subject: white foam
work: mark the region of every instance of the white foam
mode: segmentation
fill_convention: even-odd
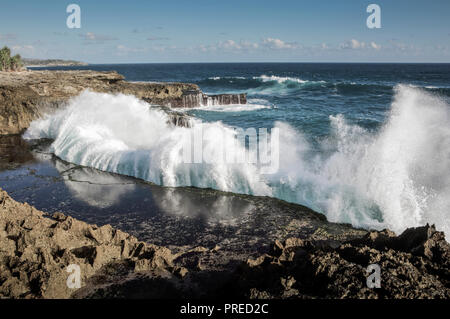
[[[262,76],[254,77],[253,78],[253,79],[258,80],[260,80],[264,82],[270,82],[272,81],[280,83],[284,83],[289,81],[292,82],[301,83],[299,84],[307,83],[308,81],[297,78],[289,77],[283,77],[272,75],[271,76],[265,75],[260,75]]]
[[[379,133],[373,134],[356,125],[349,125],[342,115],[330,116],[333,136],[321,146],[332,155],[312,158],[306,156],[308,146],[300,134],[296,132],[287,133],[290,138],[280,153],[288,156],[281,159],[280,165],[285,171],[271,181],[275,196],[291,201],[305,204],[315,209],[325,212],[329,220],[339,222],[349,222],[356,226],[379,228],[387,227],[399,233],[409,227],[432,223],[449,235],[450,231],[450,106],[440,99],[417,88],[399,85],[395,88],[396,94],[388,120]]]
[[[260,176],[254,164],[228,165],[218,160],[208,164],[184,164],[182,154],[182,140],[193,128],[174,127],[168,124],[166,114],[131,96],[85,92],[72,100],[67,108],[45,118],[33,122],[25,134],[26,138],[53,138],[52,151],[58,156],[67,161],[107,171],[133,176],[162,185],[207,187],[233,192],[272,196],[305,205],[322,212],[332,221],[349,222],[356,226],[379,228],[386,227],[398,232],[408,227],[432,223],[450,235],[450,106],[444,101],[420,89],[409,86],[397,86],[395,97],[390,114],[383,128],[377,133],[369,132],[358,126],[349,124],[342,115],[330,116],[332,133],[329,139],[323,142],[321,156],[315,154],[303,134],[285,123],[276,122],[280,132],[280,170],[274,175]],[[209,158],[218,159],[221,148],[244,147],[241,145],[224,145],[223,136],[233,136],[234,130],[216,121],[204,124],[204,149],[210,151]],[[194,120],[194,128],[198,123]]]
[[[225,145],[224,140],[231,140],[237,133],[231,128],[220,123],[202,123],[203,134],[204,158],[210,159],[211,164],[185,164],[183,156],[184,139],[193,128],[187,128],[170,125],[166,114],[162,111],[150,108],[148,104],[134,97],[121,94],[116,95],[96,93],[86,91],[70,101],[67,108],[37,121],[32,122],[24,137],[29,139],[40,138],[48,138],[55,139],[50,150],[57,156],[69,162],[102,170],[140,178],[160,185],[173,186],[194,186],[217,189],[239,193],[271,195],[271,189],[258,177],[257,168],[254,164],[224,164],[221,151],[226,147],[235,147],[238,155],[242,146],[238,144]],[[193,127],[199,125],[198,121],[192,120]]]
[[[226,77],[222,77],[216,76],[214,77],[210,77],[207,79],[218,81],[216,80],[227,79],[232,79],[230,80],[234,79],[243,80],[247,78],[240,76],[232,77],[234,76]]]
[[[322,86],[325,81],[310,81],[292,77],[283,77],[272,75],[270,76],[266,75],[262,75],[257,77],[253,77],[254,80],[258,80],[262,84],[258,87],[247,90],[247,93],[251,95],[255,94],[260,95],[282,95],[289,94],[294,91],[318,85]]]

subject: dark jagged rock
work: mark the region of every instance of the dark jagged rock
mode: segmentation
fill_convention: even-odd
[[[427,225],[422,227],[406,229],[399,237],[387,230],[379,232],[374,230],[361,238],[345,242],[336,247],[319,242],[294,238],[275,243],[272,252],[250,260],[237,274],[236,280],[240,282],[238,291],[246,291],[245,296],[252,298],[441,298],[446,299],[450,298],[450,246],[445,240],[443,233],[436,231],[435,227]],[[366,283],[367,267],[371,264],[379,264],[381,272],[381,288],[368,288]]]
[[[431,235],[416,246],[425,249],[433,242],[435,253],[445,259],[435,259],[407,252],[390,249],[377,250],[373,247],[374,241],[357,244],[353,241],[346,241],[336,247],[327,241],[319,241],[290,238],[282,242],[276,241],[272,251],[257,258],[250,258],[245,263],[230,260],[225,269],[214,269],[201,261],[216,259],[220,260],[220,251],[200,249],[181,254],[173,260],[179,269],[176,276],[161,282],[160,278],[147,273],[137,276],[130,271],[117,277],[112,277],[98,285],[92,282],[75,293],[72,297],[81,298],[93,298],[110,297],[127,298],[131,296],[138,298],[182,298],[186,296],[193,298],[216,298],[231,297],[264,299],[269,298],[299,298],[303,299],[318,298],[337,298],[388,299],[437,298],[448,299],[450,295],[450,277],[448,263],[449,244],[443,239],[443,234],[428,225],[422,228],[406,230],[418,236],[423,235],[423,228]],[[381,271],[381,288],[368,288],[367,283],[367,266],[373,263],[379,264]],[[404,241],[400,236],[392,238],[396,243]],[[164,288],[158,294],[158,287]]]
[[[388,230],[367,232],[336,224],[311,216],[311,220],[296,226],[309,228],[315,223],[321,223],[331,232],[316,230],[313,235],[302,238],[288,238],[282,241],[276,240],[271,250],[255,257],[223,250],[219,247],[163,247],[141,242],[134,237],[107,225],[100,227],[82,222],[58,212],[49,216],[26,204],[17,203],[5,192],[0,190],[0,297],[15,298],[133,298],[209,298],[228,297],[265,298],[450,298],[449,246],[442,233],[429,226],[408,229],[398,237]],[[67,287],[67,267],[70,263],[80,265],[82,277],[82,288],[73,290]],[[381,268],[381,288],[375,289],[366,286],[367,265],[377,263]]]
[[[17,298],[68,298],[74,291],[67,286],[67,267],[71,264],[79,265],[83,282],[103,268],[114,264],[118,261],[126,263],[136,271],[151,271],[163,276],[167,276],[178,270],[173,265],[174,255],[166,248],[140,242],[134,237],[113,228],[109,225],[101,227],[90,225],[59,213],[55,213],[51,218],[28,204],[20,204],[11,199],[7,193],[0,189],[0,297]]]
[[[235,95],[231,94],[209,96],[203,93],[197,85],[185,83],[159,83],[129,82],[125,81],[123,76],[115,72],[77,71],[26,71],[24,72],[0,72],[0,135],[18,134],[24,131],[32,121],[45,113],[50,112],[61,106],[71,98],[79,94],[84,90],[89,89],[96,92],[107,93],[120,93],[132,95],[153,105],[167,106],[174,108],[191,108],[205,105],[226,104],[246,104],[246,94]]]

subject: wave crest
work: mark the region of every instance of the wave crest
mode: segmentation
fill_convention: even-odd
[[[33,122],[25,134],[26,138],[53,138],[52,151],[66,161],[107,171],[133,176],[162,185],[207,187],[232,192],[271,196],[305,205],[325,213],[330,221],[349,222],[356,226],[379,228],[386,227],[398,232],[408,227],[432,223],[450,235],[450,107],[445,101],[418,88],[400,85],[395,88],[395,98],[388,118],[382,129],[376,133],[348,123],[342,115],[330,116],[332,135],[322,143],[320,155],[303,134],[287,124],[278,121],[275,125],[280,131],[280,170],[275,174],[261,177],[255,164],[229,165],[219,161],[208,164],[184,164],[181,152],[183,137],[190,133],[191,128],[174,127],[167,124],[166,114],[131,96],[85,92],[72,100],[67,108],[45,118]],[[224,145],[223,136],[233,136],[234,130],[218,122],[204,124],[204,148],[210,150],[209,158],[215,158]],[[245,147],[239,145],[225,147]],[[199,122],[194,120],[193,127]]]

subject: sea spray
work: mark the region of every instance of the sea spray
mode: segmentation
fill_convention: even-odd
[[[161,185],[170,186],[193,186],[216,189],[233,192],[261,195],[271,195],[271,190],[260,177],[257,165],[244,163],[226,164],[219,157],[223,155],[224,141],[231,141],[236,135],[235,129],[219,123],[202,123],[194,119],[191,128],[168,125],[167,114],[160,110],[152,108],[146,103],[132,96],[104,94],[85,91],[70,101],[68,107],[42,119],[33,122],[25,134],[24,138],[49,138],[54,140],[50,151],[66,161],[102,170],[135,177]],[[202,124],[204,157],[210,160],[206,163],[186,163],[183,154],[185,138],[197,129]],[[227,145],[228,151],[237,154],[245,152],[245,147],[237,143]]]
[[[301,132],[284,122],[274,123],[280,132],[280,169],[274,174],[262,176],[255,164],[232,165],[221,162],[187,164],[183,162],[182,141],[192,128],[173,127],[167,124],[166,114],[131,96],[85,92],[72,100],[67,108],[45,118],[33,122],[25,135],[26,138],[53,138],[52,150],[56,155],[67,161],[107,171],[133,176],[162,185],[207,187],[232,192],[271,196],[306,205],[325,214],[331,221],[352,223],[353,225],[380,229],[386,227],[398,232],[408,227],[431,223],[450,235],[450,107],[443,100],[417,88],[399,85],[395,89],[395,97],[387,121],[380,130],[373,132],[356,125],[350,125],[341,114],[330,116],[331,134],[321,145],[321,153],[317,151]],[[223,145],[223,136],[233,136],[233,129],[219,122],[204,123],[205,141],[213,157]],[[239,145],[227,147],[245,147]]]
[[[280,166],[285,169],[270,183],[275,196],[291,201],[305,204],[317,210],[325,212],[329,220],[337,222],[349,222],[356,226],[379,228],[388,227],[398,233],[408,227],[434,223],[448,234],[450,230],[450,106],[444,101],[417,88],[400,85],[395,88],[395,98],[387,121],[377,133],[370,132],[356,125],[349,125],[342,115],[330,116],[332,134],[322,145],[323,151],[320,156],[307,156],[307,143],[300,133],[293,131],[287,135],[297,134],[287,145],[281,147],[280,153],[288,154],[287,150],[297,148],[296,152],[290,152],[288,157],[283,157]],[[330,153],[330,144],[334,148]]]

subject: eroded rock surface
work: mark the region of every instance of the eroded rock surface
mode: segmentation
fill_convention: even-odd
[[[89,89],[95,92],[106,93],[121,93],[135,96],[151,104],[179,108],[188,108],[211,104],[246,104],[246,94],[231,94],[209,96],[203,93],[197,85],[185,83],[159,83],[129,82],[125,81],[123,76],[115,72],[79,71],[25,71],[21,72],[0,72],[0,135],[18,134],[24,131],[34,119],[61,106],[70,98],[79,94],[84,90]]]
[[[59,213],[48,216],[25,203],[21,204],[12,200],[6,192],[0,190],[0,296],[14,298],[68,298],[74,291],[67,286],[68,271],[67,266],[74,264],[80,266],[82,283],[104,267],[119,261],[127,264],[136,271],[152,271],[162,276],[178,270],[173,265],[174,256],[169,249],[140,242],[134,237],[113,228],[109,225],[101,227],[90,225]]]
[[[388,230],[370,232],[361,238],[344,242],[336,248],[319,241],[305,240],[293,238],[280,242],[276,242],[271,253],[263,255],[256,259],[250,259],[239,273],[236,279],[248,297],[255,298],[441,298],[446,299],[450,298],[450,246],[445,240],[443,233],[436,231],[435,227],[427,225],[422,227],[408,229],[398,236]],[[366,278],[371,272],[366,272],[370,264],[378,264],[381,272],[381,287],[374,289],[368,288]]]
[[[271,250],[256,256],[233,249],[194,247],[164,247],[141,242],[134,237],[108,225],[99,227],[85,223],[59,213],[49,216],[29,205],[16,202],[4,191],[0,191],[0,297],[13,298],[215,298],[227,296],[251,298],[450,298],[450,246],[445,240],[443,233],[428,225],[409,229],[398,236],[387,230],[367,232],[323,221],[323,227],[318,226],[314,234],[305,238],[288,238],[282,241],[276,240]],[[381,271],[381,288],[373,289],[366,287],[367,267],[371,264],[379,264]],[[70,289],[67,285],[67,267],[71,264],[80,265],[82,284],[82,289]]]

